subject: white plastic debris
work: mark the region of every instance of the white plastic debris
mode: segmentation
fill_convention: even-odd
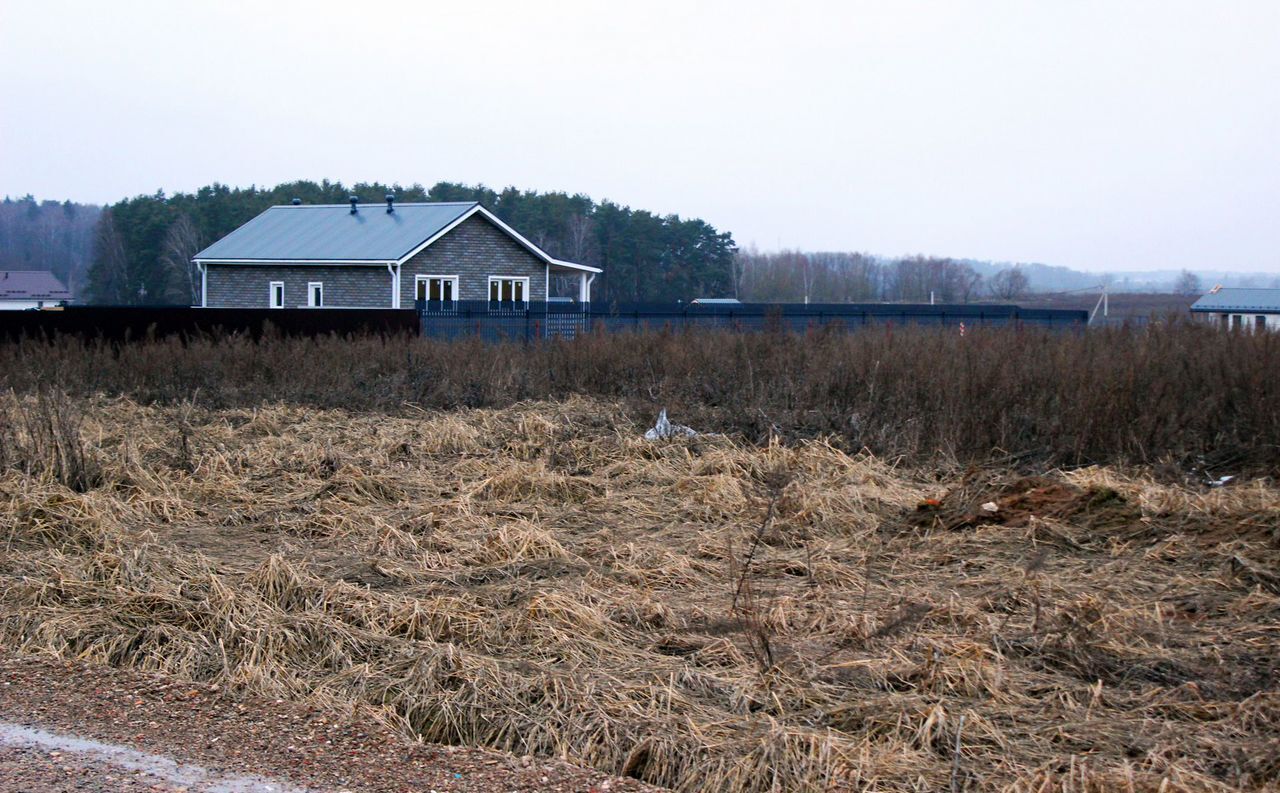
[[[1233,475],[1227,475],[1219,478],[1207,481],[1207,485],[1212,488],[1223,487],[1235,478]]]
[[[985,503],[981,505],[981,509],[986,512],[991,513],[995,513],[999,511],[999,507],[994,501],[990,501]]]
[[[683,425],[671,423],[668,419],[665,407],[661,412],[654,427],[646,431],[644,436],[646,440],[662,440],[679,437],[692,437],[698,434],[694,429]]]

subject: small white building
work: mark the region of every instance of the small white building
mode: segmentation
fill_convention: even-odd
[[[1280,289],[1254,288],[1232,288],[1215,286],[1211,291],[1200,298],[1190,307],[1193,315],[1212,321],[1224,329],[1258,331],[1269,330],[1280,331]]]
[[[50,308],[64,305],[72,300],[71,292],[51,273],[46,271],[0,271],[0,310],[24,310]]]

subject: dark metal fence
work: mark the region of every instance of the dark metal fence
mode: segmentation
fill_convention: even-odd
[[[387,335],[417,335],[420,331],[419,316],[411,309],[234,309],[222,308],[73,306],[60,310],[23,311],[0,311],[0,341],[25,338],[50,339],[63,336],[114,341],[140,340],[147,338],[243,335],[258,339],[265,333],[277,333],[287,336],[356,335],[372,333]]]
[[[747,332],[769,330],[803,332],[829,326],[855,329],[874,326],[921,325],[975,328],[979,327],[1028,326],[1083,329],[1088,321],[1087,310],[1028,309],[1007,305],[835,304],[759,304],[577,303],[557,302],[497,303],[486,301],[417,301],[423,335],[442,338],[478,337],[494,341],[560,337],[569,338],[582,333],[713,328]]]
[[[439,338],[478,337],[492,341],[572,337],[589,332],[619,332],[713,328],[745,332],[769,330],[804,332],[830,326],[854,330],[871,326],[924,325],[973,328],[1025,325],[1083,329],[1088,319],[1086,310],[1024,309],[1015,306],[872,304],[760,304],[706,305],[650,303],[570,303],[566,302],[492,303],[485,301],[418,302],[415,309],[225,309],[221,308],[84,306],[48,311],[0,311],[0,341],[65,336],[116,341],[175,336],[181,338],[242,334],[257,339],[268,333],[295,336],[378,334],[419,334]]]

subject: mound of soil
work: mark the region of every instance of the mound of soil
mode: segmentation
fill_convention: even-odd
[[[1022,477],[994,486],[975,487],[967,480],[938,498],[925,500],[917,506],[911,521],[914,525],[935,527],[951,531],[986,525],[1025,526],[1034,518],[1068,520],[1090,529],[1119,528],[1131,525],[1142,517],[1141,510],[1113,489],[1102,487],[1083,488],[1045,477]]]

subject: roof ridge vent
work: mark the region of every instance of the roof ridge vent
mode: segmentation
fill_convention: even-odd
[[[395,198],[394,194],[388,192],[385,196],[387,206],[386,211],[388,215],[394,213],[394,207],[393,205]]]
[[[350,214],[354,215],[358,213],[358,207],[357,209],[358,200],[358,196],[352,195],[349,197],[350,207]]]

